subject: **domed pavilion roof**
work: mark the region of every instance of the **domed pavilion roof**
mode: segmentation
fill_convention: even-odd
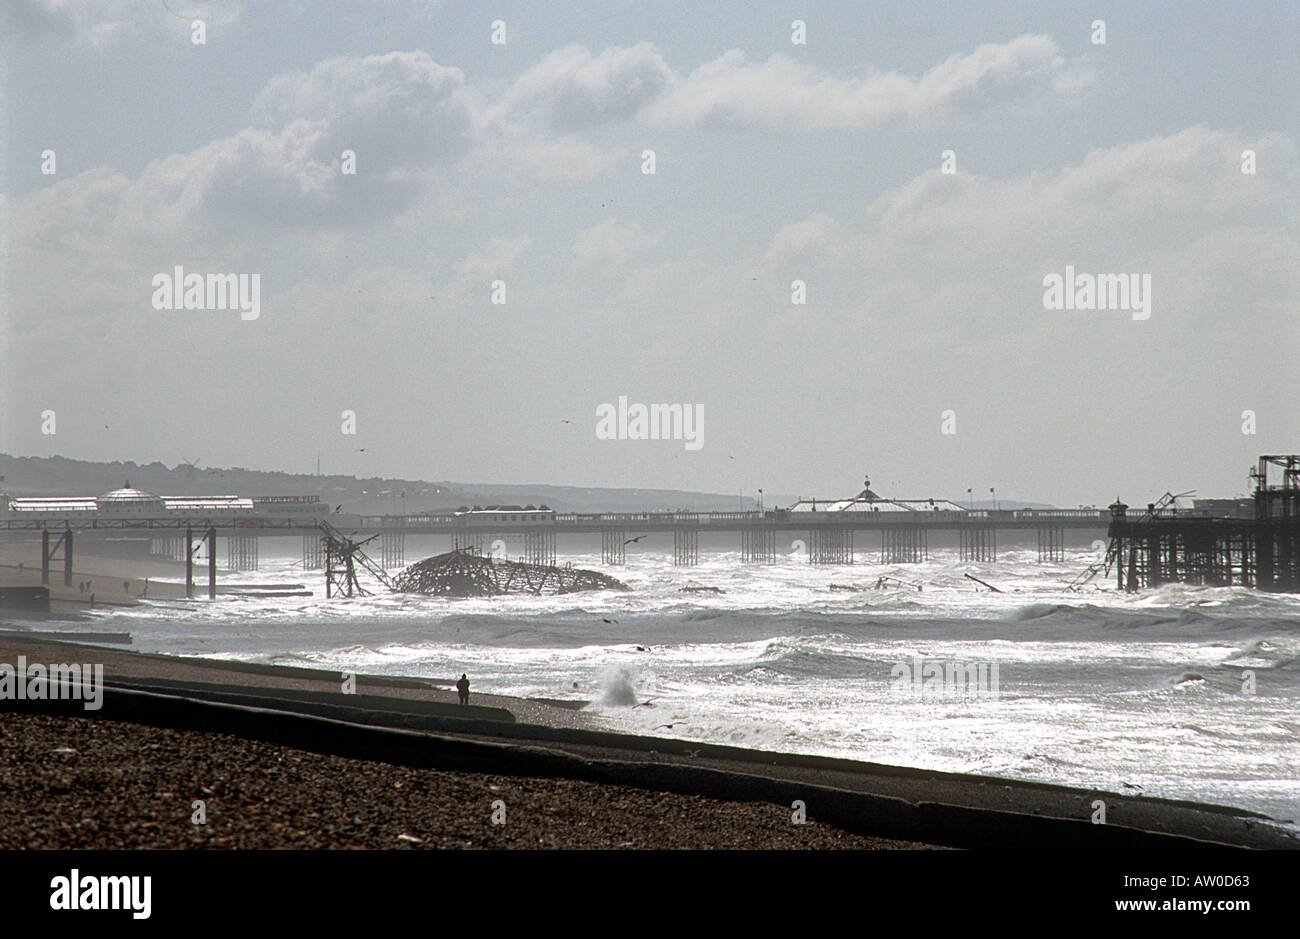
[[[97,498],[100,504],[107,503],[117,505],[161,501],[161,497],[130,487],[128,479],[123,487],[104,494]]]

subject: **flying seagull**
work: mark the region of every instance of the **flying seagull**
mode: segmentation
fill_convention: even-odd
[[[638,542],[647,536],[644,535],[626,540],[623,545],[625,545]]]

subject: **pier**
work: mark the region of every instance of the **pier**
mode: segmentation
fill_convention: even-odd
[[[1173,582],[1201,585],[1250,587],[1266,591],[1300,592],[1300,455],[1262,455],[1253,473],[1255,518],[1197,518],[1171,511],[1169,506],[1150,505],[1141,519],[1130,519],[1127,506],[1118,501],[1111,506],[1112,520],[1107,531],[1112,541],[1108,557],[1115,567],[1118,588],[1133,591]]]
[[[1060,559],[1065,531],[1086,530],[1102,535],[1112,520],[1108,511],[1091,509],[918,511],[903,513],[771,510],[735,512],[582,513],[549,512],[437,513],[402,515],[328,515],[330,525],[380,538],[380,554],[385,567],[402,566],[406,536],[447,535],[455,547],[489,552],[494,542],[507,540],[522,545],[528,563],[555,564],[557,536],[601,534],[603,563],[616,567],[626,562],[626,544],[652,534],[671,534],[676,564],[693,567],[699,560],[699,535],[707,533],[735,533],[745,563],[774,563],[779,540],[803,542],[812,565],[853,564],[857,558],[877,555],[882,563],[916,563],[928,559],[930,537],[937,532],[958,533],[963,559],[996,561],[998,533],[1020,533],[1038,540],[1041,560]],[[323,517],[303,515],[279,516],[268,513],[233,518],[153,516],[108,517],[91,514],[52,518],[29,518],[13,515],[0,519],[0,538],[38,537],[46,540],[46,563],[61,558],[70,569],[73,540],[76,532],[135,533],[152,537],[158,552],[184,561],[195,532],[200,532],[215,558],[218,536],[225,541],[231,570],[257,569],[257,537],[302,535],[305,567],[323,567],[320,528]]]
[[[498,505],[410,514],[370,515],[333,513],[315,497],[157,497],[125,487],[100,497],[50,497],[6,500],[0,515],[0,543],[29,542],[33,561],[39,551],[40,584],[72,587],[75,556],[98,538],[138,543],[139,557],[184,562],[184,597],[196,596],[196,562],[206,567],[206,595],[216,598],[219,549],[224,547],[228,570],[257,570],[261,537],[301,537],[303,570],[326,570],[332,593],[351,595],[356,573],[339,564],[352,556],[350,546],[374,543],[376,577],[406,566],[407,537],[443,536],[454,550],[504,560],[506,545],[518,549],[515,562],[540,568],[562,566],[560,539],[600,536],[602,566],[617,568],[626,563],[629,544],[668,551],[679,568],[699,565],[704,535],[718,551],[718,534],[734,535],[742,564],[765,565],[793,552],[815,566],[924,563],[936,541],[964,561],[996,563],[999,544],[1036,545],[1040,563],[1061,562],[1066,556],[1066,538],[1110,537],[1106,555],[1066,585],[1075,590],[1114,567],[1117,588],[1130,591],[1176,582],[1300,592],[1300,455],[1263,455],[1252,472],[1256,484],[1253,501],[1205,500],[1192,509],[1181,508],[1171,493],[1137,513],[1118,500],[1106,509],[969,509],[945,500],[889,500],[865,488],[851,499],[800,501],[789,507],[746,511],[573,513],[537,506]]]

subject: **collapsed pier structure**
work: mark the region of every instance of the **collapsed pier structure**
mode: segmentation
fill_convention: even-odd
[[[378,535],[357,542],[323,521],[320,525],[326,572],[326,597],[369,595],[358,579],[358,570],[365,570],[391,591],[453,597],[485,597],[515,594],[548,595],[607,589],[628,590],[627,585],[612,577],[595,571],[519,561],[498,560],[481,554],[473,548],[458,548],[413,564],[393,578],[366,554],[363,547]]]
[[[1112,520],[1107,533],[1111,539],[1104,566],[1115,565],[1117,588],[1130,591],[1176,582],[1198,585],[1245,586],[1267,591],[1300,592],[1300,455],[1260,455],[1257,467],[1250,472],[1255,484],[1253,518],[1202,517],[1179,516],[1168,495],[1159,505],[1151,504],[1139,519],[1128,516],[1128,506],[1118,501],[1111,506]]]
[[[394,579],[393,589],[400,592],[416,592],[430,595],[455,597],[494,596],[509,594],[562,594],[603,589],[628,590],[627,585],[610,576],[591,570],[495,559],[483,556],[469,549],[458,549],[417,562],[403,571]]]
[[[321,533],[320,541],[323,554],[326,584],[326,598],[341,596],[370,595],[358,580],[358,569],[364,569],[391,591],[396,589],[392,578],[362,550],[365,545],[379,537],[378,534],[357,542],[323,520],[319,525]]]

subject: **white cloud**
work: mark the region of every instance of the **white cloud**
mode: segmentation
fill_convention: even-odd
[[[784,226],[773,235],[770,241],[767,255],[770,260],[779,263],[799,262],[819,264],[836,262],[846,254],[850,246],[851,234],[847,228],[826,213],[815,213],[807,218]]]
[[[202,19],[209,34],[235,22],[242,14],[242,4],[233,0],[164,0],[161,4],[136,0],[6,0],[0,19],[4,35],[13,34],[31,40],[82,43],[101,50],[129,37],[150,36],[166,34],[187,39],[194,19]]]
[[[455,264],[453,269],[460,277],[471,280],[479,279],[485,281],[505,275],[531,247],[531,239],[526,233],[515,237],[493,239],[483,251],[468,256]]]
[[[643,43],[630,47],[609,47],[596,56],[583,46],[574,44],[553,52],[514,82],[496,113],[502,121],[535,124],[562,134],[630,119],[663,94],[673,79],[671,70],[652,44]]]
[[[385,56],[345,57],[324,61],[310,72],[276,77],[254,100],[255,125],[192,151],[152,161],[133,180],[108,170],[95,170],[57,183],[20,201],[21,232],[51,235],[50,226],[62,220],[68,232],[98,232],[103,244],[161,237],[183,243],[202,235],[209,245],[258,231],[365,226],[402,212],[430,183],[421,173],[459,160],[473,146],[473,118],[460,71],[436,65],[425,53],[393,53]],[[343,150],[356,152],[356,175],[341,173]],[[76,217],[91,202],[95,211]]]
[[[18,35],[35,40],[55,39],[60,40],[77,39],[101,48],[115,41],[122,32],[122,18],[125,13],[125,4],[110,0],[16,0],[10,0],[5,5],[3,24],[5,33]]]
[[[480,177],[497,180],[524,179],[540,181],[561,181],[570,182],[593,179],[608,171],[623,154],[616,148],[596,145],[575,134],[556,138],[539,135],[531,131],[518,128],[496,130],[481,137],[472,157],[474,167]]]
[[[573,250],[575,261],[580,267],[595,266],[618,266],[624,264],[637,255],[652,249],[662,240],[663,231],[647,232],[637,223],[623,224],[609,216],[594,225],[578,232],[575,238]]]
[[[870,72],[859,77],[841,78],[776,53],[760,64],[750,61],[737,49],[697,68],[652,109],[656,118],[670,124],[740,128],[795,129],[864,128],[895,121],[922,123],[977,115],[1002,104],[1034,101],[1055,94],[1071,94],[1087,83],[1087,75],[1079,66],[1068,67],[1054,42],[1044,35],[1023,35],[1003,44],[985,44],[964,55],[954,55],[916,79],[896,73]]]
[[[474,117],[461,70],[439,65],[424,52],[392,52],[382,55],[338,57],[322,61],[310,71],[275,76],[255,98],[251,111],[257,126],[275,129],[306,122],[320,129],[310,155],[314,160],[329,163],[344,149],[356,149],[368,171],[387,170],[400,165],[427,165],[460,158],[473,143]]]
[[[608,48],[597,54],[574,44],[545,57],[497,96],[486,100],[466,83],[464,74],[418,51],[330,58],[307,70],[272,77],[251,104],[252,126],[192,151],[150,162],[136,179],[117,180],[118,206],[99,205],[100,216],[68,225],[75,230],[99,230],[108,241],[120,241],[107,219],[145,217],[147,236],[131,229],[125,238],[191,237],[201,229],[217,240],[250,231],[365,226],[401,213],[422,195],[447,201],[452,169],[480,178],[578,181],[606,173],[627,149],[590,140],[588,131],[653,111],[661,119],[706,123],[726,118],[764,123],[789,119],[799,126],[851,123],[897,115],[936,114],[948,107],[974,108],[1042,86],[1061,71],[1054,44],[1043,37],[1022,37],[1002,46],[984,46],[967,56],[955,56],[916,81],[892,75],[842,81],[777,56],[761,67],[747,65],[739,53],[730,53],[678,80],[652,44]],[[66,180],[32,199],[43,206],[31,226],[42,230],[80,201],[74,190],[84,184],[100,199],[107,197],[100,177]],[[30,7],[59,22],[77,22],[87,8],[76,0],[50,1]],[[339,172],[343,150],[356,151],[356,176]],[[71,199],[70,206],[51,207],[54,198]]]
[[[971,272],[1003,266],[1010,257],[1048,258],[1120,250],[1129,245],[1176,243],[1219,218],[1238,222],[1253,217],[1264,224],[1275,224],[1270,214],[1279,211],[1300,180],[1293,142],[1278,134],[1252,138],[1238,132],[1210,129],[1202,124],[1165,136],[1090,151],[1080,163],[1053,172],[1003,179],[931,171],[881,195],[867,210],[873,233],[865,257],[883,266],[907,260]],[[1255,149],[1271,168],[1269,173],[1249,177],[1239,171],[1242,150]]]

